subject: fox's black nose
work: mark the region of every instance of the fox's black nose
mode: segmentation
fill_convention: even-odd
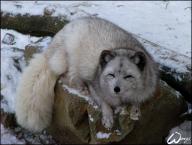
[[[119,93],[120,91],[120,87],[116,86],[114,89],[114,92]]]

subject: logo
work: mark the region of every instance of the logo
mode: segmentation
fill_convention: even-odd
[[[167,143],[170,144],[176,144],[181,143],[182,140],[183,142],[184,143],[188,143],[186,142],[191,140],[191,138],[189,137],[185,137],[187,138],[182,137],[181,133],[177,132],[176,132],[172,134],[171,134],[167,140]]]

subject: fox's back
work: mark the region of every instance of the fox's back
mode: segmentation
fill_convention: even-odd
[[[90,17],[86,17],[84,18],[78,19],[71,22],[64,27],[55,37],[55,42],[60,41],[59,43],[61,43],[62,47],[66,52],[68,57],[68,61],[69,71],[74,71],[70,73],[77,75],[81,78],[91,80],[95,71],[97,67],[100,55],[103,50],[107,50],[117,48],[137,48],[134,46],[140,46],[140,43],[127,32],[116,25],[110,22],[100,18]]]

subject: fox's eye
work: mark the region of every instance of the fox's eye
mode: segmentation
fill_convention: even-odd
[[[109,77],[114,78],[115,78],[115,75],[110,73],[111,74],[108,74]]]
[[[124,77],[124,79],[133,78],[133,76],[132,75],[128,75]]]

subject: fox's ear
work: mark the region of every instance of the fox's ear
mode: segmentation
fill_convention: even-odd
[[[115,56],[112,51],[108,50],[104,50],[101,52],[100,59],[100,64],[103,68],[111,59],[113,59]]]
[[[146,58],[143,52],[136,52],[134,56],[131,57],[131,59],[138,67],[141,71],[143,71],[146,64]]]

